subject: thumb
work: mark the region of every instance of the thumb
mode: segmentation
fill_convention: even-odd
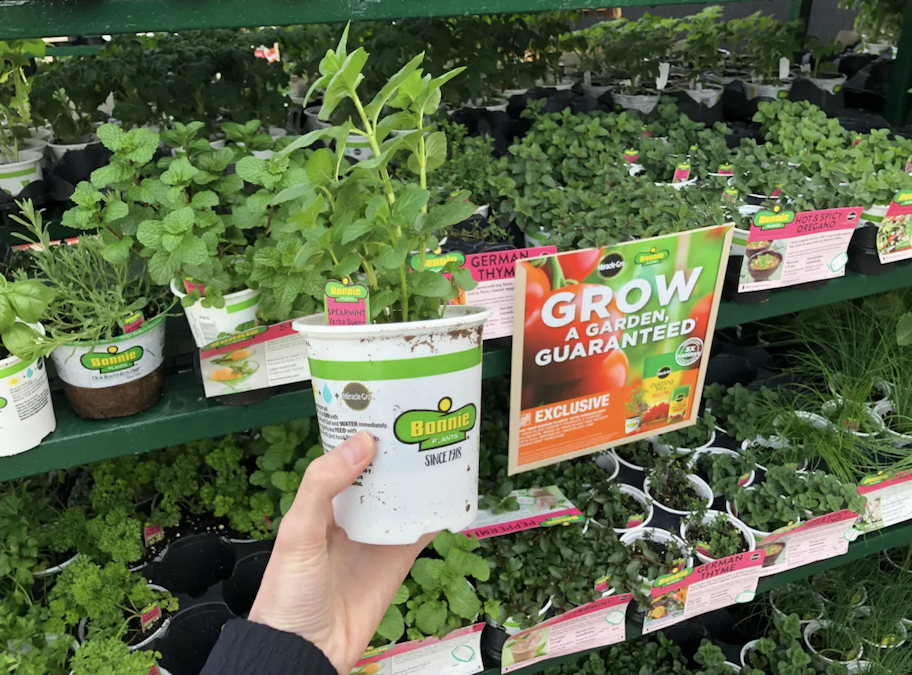
[[[325,539],[327,526],[332,522],[332,499],[350,486],[373,459],[376,452],[376,444],[373,436],[366,431],[359,431],[328,453],[316,459],[308,466],[291,508],[282,520],[280,530],[289,530],[288,535],[302,545],[310,545]]]

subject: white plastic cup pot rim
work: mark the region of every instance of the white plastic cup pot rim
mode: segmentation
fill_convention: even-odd
[[[705,500],[707,508],[711,507],[714,498],[712,490],[706,482],[698,476],[694,474],[688,474],[687,478],[694,487],[699,496]],[[650,493],[651,481],[651,477],[646,477],[644,484],[644,491],[647,497],[664,510],[679,515],[687,515],[691,511],[685,510],[674,509],[663,504],[655,497]]]
[[[710,432],[709,440],[705,443],[699,446],[692,448],[674,448],[667,444],[661,443],[661,436],[648,437],[647,439],[654,451],[660,455],[667,456],[674,454],[681,455],[686,455],[690,453],[708,448],[713,445],[716,439],[716,432],[714,428]]]
[[[784,619],[786,615],[776,604],[777,599],[784,593],[788,592],[789,586],[784,586],[772,590],[770,594],[770,604],[775,617],[779,619]],[[799,617],[799,624],[803,626],[813,621],[817,621],[823,618],[825,610],[824,603],[817,593],[813,593],[809,597],[813,598],[815,604],[819,609],[816,615],[807,619]]]
[[[627,484],[620,484],[618,487],[620,493],[632,496],[638,502],[643,506],[644,512],[643,522],[632,527],[619,528],[615,527],[612,528],[616,534],[624,534],[636,531],[643,528],[648,527],[654,515],[654,508],[646,494],[637,488]]]
[[[787,439],[776,435],[768,437],[758,437],[751,439],[745,439],[742,443],[741,447],[742,453],[746,453],[756,446],[761,446],[779,450],[790,449],[791,446]],[[808,464],[807,459],[803,459],[798,463],[788,463],[784,465],[794,467],[797,472],[802,472],[806,470]],[[760,463],[756,463],[757,468],[766,471],[767,467]]]
[[[615,449],[608,450],[620,464],[630,469],[635,471],[642,472],[645,470],[644,467],[637,465],[630,461],[624,459],[617,453]]]
[[[741,666],[743,668],[747,666],[746,660],[749,652],[753,651],[760,640],[756,639],[750,641],[743,646],[740,652],[740,656]]]
[[[741,534],[747,546],[747,551],[752,551],[756,549],[756,540],[750,529],[740,520],[728,513],[714,510],[708,510],[702,518],[702,523],[708,523],[713,521],[718,518],[727,519]],[[680,536],[684,541],[693,545],[698,559],[703,563],[709,563],[719,559],[702,553],[696,549],[697,542],[690,542],[687,537],[687,524],[683,519],[679,526]]]
[[[521,629],[519,624],[510,617],[505,618],[502,624],[485,613],[484,618],[487,623],[495,628],[502,630],[510,636],[517,634]],[[553,595],[537,613],[537,617],[544,617],[551,608],[553,601]]]
[[[32,573],[34,578],[40,578],[52,576],[58,574],[75,562],[79,558],[81,554],[78,552],[71,557],[58,565],[50,567],[42,571]]]
[[[128,650],[132,652],[141,649],[149,644],[154,640],[164,634],[170,625],[171,621],[171,616],[164,619],[159,627],[148,636],[140,642],[133,645],[128,645]],[[77,634],[79,642],[82,643],[86,641],[86,627],[88,620],[85,616],[80,621],[77,627]],[[145,587],[159,592],[169,592],[164,587],[154,584],[148,583]]]
[[[652,527],[641,527],[626,533],[620,537],[620,542],[625,545],[629,546],[639,540],[647,539],[647,537],[653,541],[664,544],[673,544],[678,548],[684,561],[684,567],[693,567],[693,558],[689,554],[686,542],[676,535],[664,529]],[[649,580],[641,576],[640,578],[645,582],[651,584],[652,580]]]
[[[706,447],[695,450],[689,458],[687,464],[688,468],[692,469],[695,467],[701,456],[708,455],[728,455],[739,459],[744,456],[733,449],[717,447]],[[752,469],[745,477],[739,477],[739,487],[748,487],[754,484],[756,477],[756,470]]]
[[[848,661],[838,661],[822,655],[810,644],[810,636],[831,626],[830,621],[821,620],[809,622],[804,628],[803,633],[803,638],[806,646],[810,653],[825,662],[830,663],[840,663],[846,666],[853,663],[857,663],[861,658],[863,654],[863,645],[859,644],[857,649],[857,653],[854,658]],[[848,630],[845,630],[846,635],[850,634]]]
[[[908,635],[907,626],[902,619],[896,625],[895,635],[883,635],[884,639],[879,643],[863,638],[865,644],[876,649],[894,649],[903,646],[906,642]],[[871,615],[871,607],[863,606],[856,609],[856,615],[868,617]],[[888,640],[891,637],[895,639],[892,642]]]
[[[5,163],[0,158],[0,168],[3,171],[20,169],[25,167],[30,164],[35,164],[43,159],[43,155],[42,151],[36,148],[27,148],[18,150],[18,161]]]
[[[862,410],[877,431],[871,433],[861,432],[854,429],[848,423],[841,425],[842,429],[861,439],[873,438],[886,433],[886,426],[880,414],[873,408],[866,407]],[[823,403],[822,410],[827,414],[835,412],[842,402],[835,399]],[[827,420],[832,428],[837,429],[841,426]]]
[[[620,470],[620,464],[616,456],[609,452],[604,452],[596,456],[594,460],[595,464],[601,469],[609,474],[607,480],[611,481],[616,478]]]

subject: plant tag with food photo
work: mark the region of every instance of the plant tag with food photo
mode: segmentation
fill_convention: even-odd
[[[889,205],[883,219],[877,226],[876,245],[880,262],[883,264],[912,258],[912,191],[898,192]]]
[[[733,228],[728,224],[629,242],[605,248],[568,252],[517,262],[511,390],[509,473],[513,474],[690,426],[696,422],[708,359],[702,357],[710,351]]]
[[[304,338],[292,328],[292,320],[268,326],[259,326],[215,341],[200,349],[200,362],[206,398],[211,397],[255,390],[310,380],[310,375]]]
[[[690,619],[696,616],[739,603],[749,602],[754,599],[762,568],[765,553],[761,550],[751,550],[720,559],[692,568],[688,568],[656,579],[650,592],[652,601],[644,616],[643,634],[647,634]]]
[[[858,493],[868,499],[862,520],[857,527],[864,532],[876,530],[912,519],[912,470],[891,474],[879,474],[866,477],[859,483]]]
[[[495,507],[491,509],[479,509],[477,518],[468,529],[462,532],[468,536],[483,539],[535,528],[586,522],[586,518],[564,495],[556,485],[549,487],[514,490]]]
[[[796,213],[776,206],[771,209],[763,209],[754,214],[739,278],[738,293],[750,292],[783,287],[844,276],[848,246],[863,210],[859,207],[840,208]]]
[[[512,636],[505,642],[502,653],[501,670],[504,674],[545,660],[626,641],[626,624],[625,619],[627,607],[632,598],[631,593],[602,598],[574,609]]]
[[[160,607],[156,604],[141,614],[141,628],[143,633],[146,633],[151,626],[161,619],[162,616]]]
[[[158,525],[146,525],[143,532],[145,546],[148,548],[154,544],[164,540],[164,532],[162,526]]]
[[[441,639],[431,637],[418,641],[413,641],[369,649],[351,672],[351,675],[437,675],[442,672],[451,675],[473,675],[484,670],[481,652],[481,635],[486,624],[480,623],[453,631]]]
[[[766,555],[761,576],[767,576],[819,561],[847,554],[850,539],[854,539],[855,525],[857,514],[847,508],[841,511],[828,514],[803,523],[792,525],[774,532],[757,543],[757,548],[765,551]]]

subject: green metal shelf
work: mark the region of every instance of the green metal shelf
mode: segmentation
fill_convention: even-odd
[[[437,3],[426,0],[261,0],[255,3],[244,0],[95,0],[90,1],[28,0],[23,2],[5,3],[0,8],[0,35],[3,39],[44,37],[70,35],[93,35],[155,31],[174,31],[196,29],[231,28],[422,17],[531,12],[602,8],[606,3],[593,0],[447,0]],[[693,4],[687,0],[613,0],[611,7],[622,7]]]
[[[102,421],[86,421],[77,417],[61,394],[54,395],[58,427],[39,447],[16,456],[0,458],[0,482],[62,468],[66,468],[131,454],[136,454],[218,435],[243,431],[314,415],[315,411],[312,393],[307,384],[286,386],[278,389],[271,398],[261,403],[241,407],[227,406],[202,397],[202,386],[191,371],[167,377],[162,400],[149,410],[133,417]],[[775,293],[766,303],[751,305],[722,302],[716,326],[722,328],[757,321],[843,300],[856,298],[912,285],[912,267],[899,266],[883,276],[864,276],[851,273],[816,290],[791,290]],[[487,378],[505,375],[510,372],[511,352],[507,340],[497,340],[485,349],[482,375]]]
[[[850,544],[848,552],[844,555],[808,565],[761,579],[758,585],[757,594],[763,594],[774,589],[867,557],[897,546],[912,543],[912,520],[868,535]],[[601,647],[549,660],[515,671],[519,675],[534,675],[547,669],[574,661],[581,657],[605,648]],[[627,621],[627,641],[641,637],[641,625]],[[481,675],[500,675],[500,668],[494,668],[483,672]]]

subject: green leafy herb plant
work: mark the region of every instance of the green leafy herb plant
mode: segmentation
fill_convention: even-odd
[[[19,162],[20,143],[28,134],[28,129],[32,124],[32,113],[30,99],[30,93],[32,84],[27,75],[30,54],[39,57],[44,55],[46,47],[42,40],[9,40],[0,42],[0,80],[6,85],[0,95],[0,118],[4,131],[0,136],[0,161],[6,164]]]
[[[72,675],[148,675],[152,667],[161,656],[160,652],[142,650],[130,651],[125,643],[115,638],[88,639],[75,653],[71,661]]]
[[[682,524],[685,529],[685,541],[691,545],[694,554],[699,554],[712,559],[719,559],[747,551],[749,547],[744,535],[733,523],[728,514],[698,510],[685,518]]]
[[[0,361],[12,354],[24,359],[33,355],[38,341],[41,337],[39,332],[30,326],[42,320],[54,296],[54,291],[39,281],[27,278],[23,275],[9,280],[0,274]]]

